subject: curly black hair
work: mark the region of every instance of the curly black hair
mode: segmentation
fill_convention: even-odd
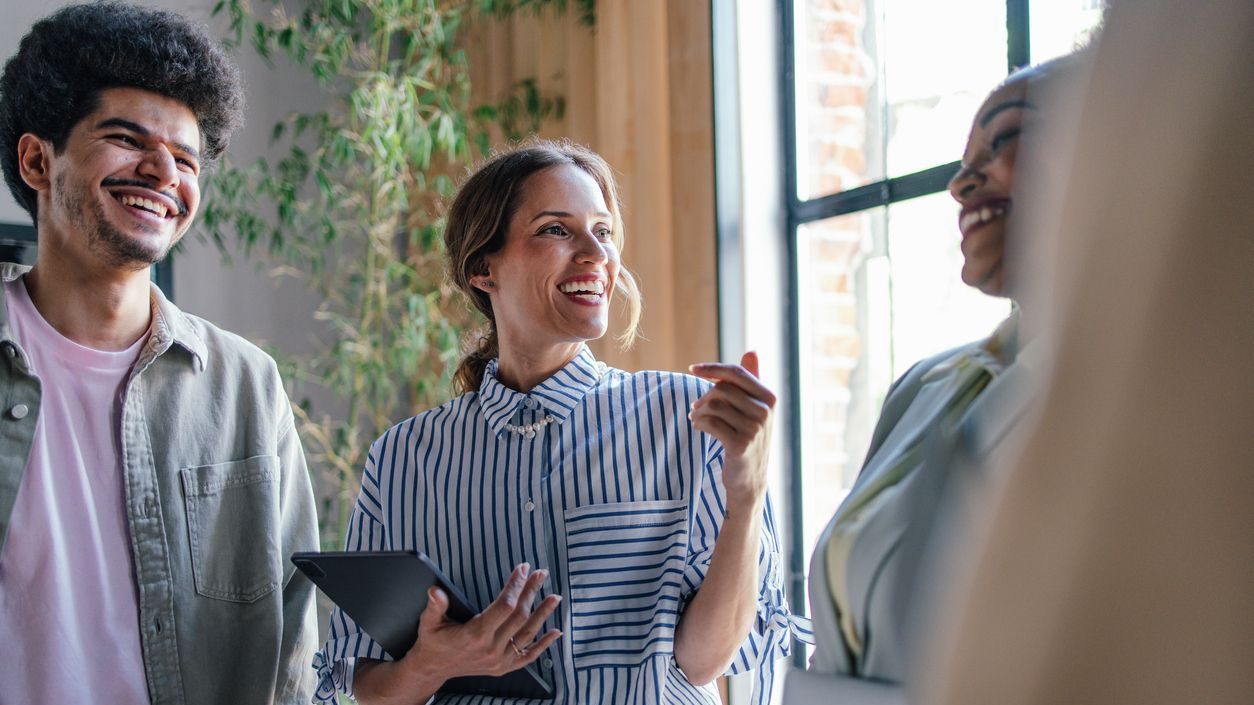
[[[34,25],[0,75],[0,162],[6,183],[18,202],[36,219],[36,193],[19,178],[16,144],[23,133],[31,133],[50,141],[58,152],[62,150],[74,126],[97,108],[101,90],[126,86],[150,91],[184,103],[197,118],[202,138],[202,158],[208,164],[225,150],[230,134],[242,121],[243,93],[239,70],[205,28],[175,14],[116,1],[67,6]]]

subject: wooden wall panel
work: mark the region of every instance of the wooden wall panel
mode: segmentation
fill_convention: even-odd
[[[717,265],[713,136],[712,45],[709,3],[696,0],[677,0],[668,3],[670,90],[670,140],[671,196],[672,260],[674,264],[676,353],[681,360],[685,354],[713,359],[717,356],[719,336],[717,290]],[[727,351],[728,356],[737,361],[741,351]],[[695,307],[684,302],[698,302]]]
[[[591,147],[606,158],[619,175],[626,230],[625,264],[636,274],[645,296],[644,337],[634,348],[623,352],[609,337],[593,346],[601,359],[625,369],[685,369],[689,363],[716,358],[718,341],[714,208],[710,17],[708,0],[599,0],[596,29],[580,26],[575,17],[525,16],[473,28],[467,44],[476,96],[482,100],[501,97],[516,81],[533,77],[544,92],[565,95],[565,115],[542,128],[545,137],[566,137]]]

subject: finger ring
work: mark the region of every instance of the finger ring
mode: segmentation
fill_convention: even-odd
[[[519,649],[512,636],[508,640],[508,641],[511,648],[517,656],[522,657],[526,655],[525,650]]]

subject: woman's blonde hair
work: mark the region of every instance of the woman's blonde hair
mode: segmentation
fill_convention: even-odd
[[[479,390],[486,365],[499,354],[496,324],[489,296],[471,284],[471,277],[487,273],[485,256],[499,251],[505,246],[510,222],[517,209],[526,180],[544,169],[564,165],[574,166],[586,172],[598,184],[612,217],[612,241],[621,250],[624,246],[620,199],[612,170],[603,158],[585,147],[569,142],[536,139],[493,155],[478,167],[461,186],[449,209],[444,236],[450,279],[487,319],[486,329],[474,336],[474,341],[460,362],[453,379],[454,392],[458,394]],[[637,338],[642,306],[639,288],[630,272],[622,267],[614,290],[627,309],[627,324],[618,339],[626,348]]]

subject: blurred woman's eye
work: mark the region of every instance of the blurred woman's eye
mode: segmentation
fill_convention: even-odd
[[[596,231],[598,238],[602,240],[610,240],[613,235],[612,231],[607,227],[599,227]]]
[[[563,235],[565,234],[565,230],[561,224],[555,223],[546,226],[539,231],[540,234]]]
[[[1014,128],[1000,133],[993,138],[990,145],[992,151],[995,152],[999,151],[1008,143],[1019,136],[1020,132],[1020,128]]]

